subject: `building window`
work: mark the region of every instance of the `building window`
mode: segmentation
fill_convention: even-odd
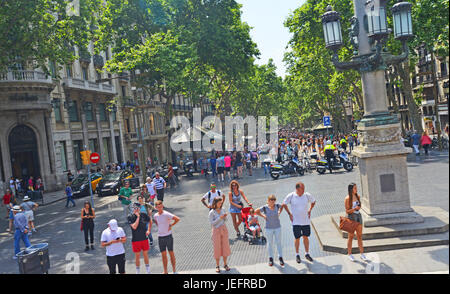
[[[72,122],[79,122],[79,116],[78,112],[77,101],[72,101],[69,106],[68,112],[69,114],[69,121]]]
[[[100,103],[98,107],[99,113],[100,121],[106,121],[106,105],[104,103]]]
[[[89,139],[88,144],[89,142],[89,149],[92,153],[93,152],[99,151],[97,147],[97,139]]]
[[[99,83],[102,78],[101,73],[97,71],[96,72],[96,79],[97,81],[95,82],[99,81]]]
[[[77,170],[81,170],[82,168],[81,154],[80,153],[83,149],[81,140],[75,140],[77,141],[73,141],[73,151],[74,159],[76,167]]]
[[[52,78],[56,78],[57,77],[57,73],[56,64],[54,61],[50,61],[49,65],[51,76]]]
[[[84,66],[82,68],[82,76],[83,80],[88,80],[88,68]]]
[[[112,79],[111,81],[112,75],[110,74],[108,74],[108,81],[109,85],[112,85]]]
[[[126,120],[125,118],[126,133],[129,133],[130,131],[130,125],[129,118],[127,118]]]
[[[443,77],[447,75],[447,67],[445,62],[441,62],[440,66],[441,76]]]
[[[121,90],[122,96],[126,96],[126,87],[122,85],[121,88]]]
[[[110,58],[109,52],[109,48],[108,47],[105,51],[105,58],[107,62]]]
[[[92,104],[91,102],[85,102],[83,111],[84,110],[86,117],[86,121],[93,121],[94,119],[93,113]]]
[[[72,78],[73,76],[72,69],[72,65],[66,65],[66,74],[67,78]]]
[[[61,110],[61,106],[60,103],[56,103],[53,105],[53,109],[55,117],[55,121],[58,122],[62,122]]]
[[[60,156],[61,164],[63,171],[67,171],[68,170],[67,165],[67,155],[66,142],[64,141],[60,141]]]

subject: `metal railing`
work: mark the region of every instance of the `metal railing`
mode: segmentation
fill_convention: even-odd
[[[0,73],[0,82],[5,81],[33,81],[50,82],[51,84],[52,80],[51,77],[46,75],[45,73],[37,71],[23,70],[16,70],[14,71],[10,71],[2,73]]]

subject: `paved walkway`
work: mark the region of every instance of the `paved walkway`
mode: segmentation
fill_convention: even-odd
[[[314,262],[309,262],[302,258],[302,263],[298,265],[294,259],[285,261],[285,266],[283,269],[276,260],[274,266],[270,267],[267,263],[262,263],[251,265],[234,266],[230,265],[231,269],[230,274],[449,274],[449,246],[437,246],[435,247],[430,247],[398,250],[373,253],[368,253],[367,256],[372,261],[367,263],[361,260],[359,254],[355,255],[355,262],[350,261],[346,255],[337,255],[315,258]],[[179,274],[210,274],[215,273],[215,269],[199,270],[182,272]],[[221,264],[222,273],[224,273],[223,264]]]

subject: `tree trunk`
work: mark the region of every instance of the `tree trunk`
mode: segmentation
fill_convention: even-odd
[[[431,52],[432,77],[433,83],[433,94],[435,102],[434,110],[436,118],[435,124],[438,138],[439,150],[442,151],[441,130],[440,118],[439,113],[439,97],[438,84],[436,76],[436,68],[434,51],[432,49],[428,51]]]
[[[421,121],[421,116],[417,105],[414,99],[413,94],[412,88],[410,80],[410,66],[409,64],[410,62],[408,58],[406,61],[396,66],[395,67],[399,75],[402,82],[403,90],[406,100],[408,108],[409,116],[412,121],[414,129],[420,134],[423,133],[423,129]]]

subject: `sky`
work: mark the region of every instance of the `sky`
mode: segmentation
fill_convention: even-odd
[[[277,67],[277,71],[278,75],[284,77],[286,73],[286,69],[283,60],[285,49],[291,37],[288,28],[284,27],[284,22],[290,14],[292,12],[303,4],[306,0],[235,0],[239,3],[243,5],[242,10],[242,20],[247,23],[252,27],[251,34],[253,41],[257,44],[261,54],[260,59],[255,62],[258,64],[266,64],[271,57],[274,61],[274,63]]]

